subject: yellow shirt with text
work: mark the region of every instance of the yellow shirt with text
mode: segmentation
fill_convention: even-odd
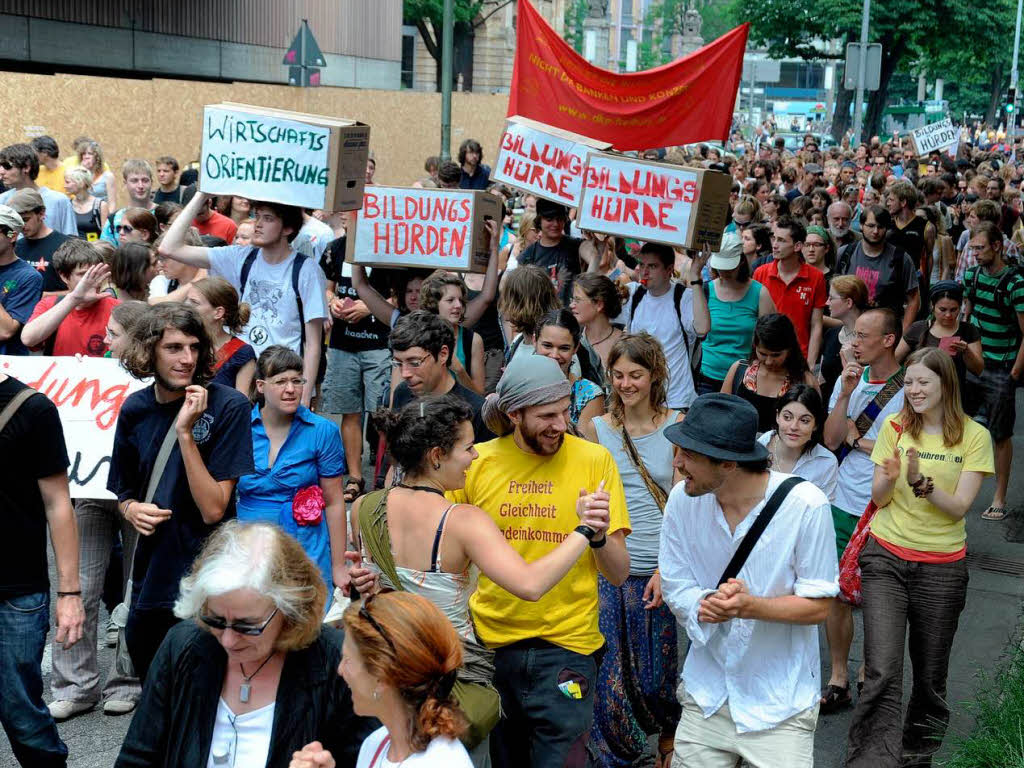
[[[871,455],[872,461],[878,466],[898,448],[901,459],[901,472],[889,504],[878,510],[870,525],[871,532],[880,539],[898,546],[923,552],[949,553],[959,551],[966,543],[965,519],[955,520],[941,511],[925,498],[916,498],[906,479],[906,451],[912,447],[918,451],[920,474],[932,477],[936,488],[954,495],[962,472],[994,473],[994,455],[990,434],[986,428],[965,416],[963,437],[957,446],[945,447],[941,434],[927,434],[922,431],[917,440],[905,432],[898,434],[893,423],[899,416],[891,416],[881,429]]]
[[[510,435],[477,445],[479,455],[468,470],[465,488],[451,495],[454,500],[479,506],[493,518],[508,542],[529,563],[552,551],[580,524],[575,510],[580,488],[595,492],[601,480],[610,496],[610,534],[620,530],[629,531],[629,521],[621,478],[611,454],[602,446],[566,434],[561,449],[551,457],[523,452]],[[488,647],[495,648],[526,639],[538,638],[581,654],[592,654],[605,643],[598,626],[598,569],[593,551],[587,551],[553,589],[535,603],[518,599],[482,574],[469,603],[478,635]]]

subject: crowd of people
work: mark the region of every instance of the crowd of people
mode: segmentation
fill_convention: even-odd
[[[83,136],[65,160],[50,136],[0,148],[0,354],[109,357],[146,385],[124,399],[116,424],[105,499],[69,498],[67,449],[56,406],[10,375],[0,373],[0,494],[12,526],[0,558],[0,721],[22,766],[66,766],[68,752],[54,724],[100,705],[109,716],[135,713],[116,766],[631,766],[653,754],[657,766],[811,766],[818,718],[853,706],[847,766],[929,765],[946,732],[949,652],[967,596],[966,517],[989,474],[996,477],[985,520],[1005,517],[1017,388],[1024,371],[1024,279],[1016,255],[1024,241],[1019,167],[999,152],[962,148],[958,159],[879,142],[820,150],[813,135],[794,153],[759,132],[753,141],[643,152],[644,157],[731,174],[730,219],[715,253],[579,231],[565,206],[491,183],[480,143],[464,141],[455,162],[429,158],[417,187],[487,189],[502,200],[504,219],[487,223],[491,256],[484,274],[360,267],[345,260],[348,216],[239,197],[210,198],[174,157],[125,160],[118,184],[98,142]],[[57,571],[52,688],[45,704],[41,663],[49,622],[48,534]],[[864,621],[864,664],[850,676],[855,616]],[[903,714],[903,660],[908,635],[914,682]],[[840,562],[859,570],[860,588],[840,591]],[[830,676],[820,681],[818,625],[826,631]],[[99,670],[97,643],[116,648],[110,670]]]

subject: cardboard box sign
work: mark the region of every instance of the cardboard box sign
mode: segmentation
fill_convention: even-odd
[[[555,128],[522,117],[511,117],[499,143],[499,151],[490,176],[492,180],[505,183],[541,197],[572,207],[578,207],[582,188],[583,171],[589,152],[594,150],[603,151],[610,148],[609,144]]]
[[[957,144],[959,139],[959,128],[953,125],[950,117],[941,121],[927,125],[911,132],[911,138],[915,153],[919,156],[927,155],[933,151],[941,151],[949,148]]]
[[[361,206],[369,147],[369,126],[351,120],[231,103],[204,106],[199,186],[202,191],[214,195],[233,195],[328,211],[355,210]]]
[[[489,192],[446,189],[425,189],[371,186],[365,189],[363,207],[355,216],[354,229],[350,226],[346,249],[346,262],[369,266],[440,268],[455,271],[485,272],[490,255],[490,239],[485,223],[489,218],[500,222],[502,210],[499,198]]]
[[[729,215],[729,195],[733,181],[727,173],[645,161],[602,153],[590,153],[585,171],[582,197],[576,219],[580,229],[696,249],[708,242],[712,250],[718,250]]]

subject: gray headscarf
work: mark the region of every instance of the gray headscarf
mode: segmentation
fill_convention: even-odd
[[[550,403],[570,396],[571,386],[558,364],[553,359],[540,355],[516,355],[505,370],[497,386],[495,393],[488,396],[482,410],[482,415],[488,428],[498,437],[511,433],[513,426],[506,415],[526,407]]]

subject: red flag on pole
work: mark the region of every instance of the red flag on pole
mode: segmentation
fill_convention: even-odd
[[[649,71],[617,74],[592,65],[570,47],[550,26],[528,0],[518,0],[517,46],[507,115],[520,115],[584,136],[609,142],[618,150],[642,150],[710,140],[725,140],[728,136],[741,74],[749,24],[742,24],[711,43],[678,60]]]

